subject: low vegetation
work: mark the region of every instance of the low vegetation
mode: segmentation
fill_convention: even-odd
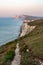
[[[35,58],[34,58],[29,50],[27,51],[28,48],[26,44],[25,46],[25,43],[21,43],[20,41],[21,46],[20,44],[21,57],[21,61],[20,65],[40,65],[39,61],[36,61]]]
[[[13,41],[12,41],[0,47],[0,65],[11,65],[11,61],[12,61],[15,55],[15,51],[17,40]]]
[[[36,20],[36,21],[31,22],[27,24],[32,25],[32,26],[34,25],[35,26],[37,27],[27,35],[25,35],[25,36],[20,38],[20,52],[22,50],[23,52],[21,52],[21,55],[22,55],[22,59],[21,59],[21,65],[41,65],[39,63],[37,64],[36,62],[34,62],[35,58],[41,59],[43,61],[43,19],[40,20]],[[28,48],[29,49],[29,53],[27,54],[27,52],[24,53],[24,49],[26,49],[26,47],[25,46],[26,45]],[[29,57],[28,55],[30,55]],[[25,44],[25,45],[24,45]],[[24,46],[23,45],[24,45]],[[25,48],[24,47],[25,47]],[[33,59],[34,58],[34,59]],[[26,63],[27,63],[27,64]],[[36,63],[36,64],[35,64]]]

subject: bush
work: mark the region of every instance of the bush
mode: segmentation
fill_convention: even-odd
[[[5,59],[2,64],[3,65],[10,65],[10,64],[13,59],[15,55],[14,51],[11,50],[9,51],[5,54]]]
[[[6,56],[6,61],[9,60],[13,60],[13,59],[15,55],[14,51],[9,51],[9,53],[8,51],[6,55],[5,58]]]

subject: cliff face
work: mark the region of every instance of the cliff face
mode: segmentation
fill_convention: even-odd
[[[21,33],[21,37],[23,34],[23,32],[26,33],[24,34],[25,35],[25,34],[28,34],[28,35],[25,36],[21,38],[19,43],[20,43],[20,51],[21,51],[21,64],[20,65],[43,65],[43,19],[40,20],[35,20],[36,21],[30,22],[28,23],[28,25],[26,24],[25,25],[24,28],[22,27],[22,33]],[[28,29],[28,32],[30,32],[29,34],[27,33],[27,29]],[[30,26],[27,26],[30,25]],[[25,28],[28,27],[28,28]],[[28,49],[28,52],[27,52]],[[25,26],[26,26],[26,27]],[[34,28],[35,28],[35,29]],[[26,29],[26,30],[25,30]],[[34,30],[33,29],[34,29]],[[31,32],[30,31],[31,31]],[[30,61],[31,60],[31,61]]]
[[[22,26],[22,31],[20,37],[21,37],[27,34],[33,30],[36,26],[31,26],[27,24],[27,21],[26,23],[24,22]]]

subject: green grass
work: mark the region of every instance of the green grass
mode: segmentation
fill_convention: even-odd
[[[11,61],[12,61],[15,55],[15,50],[17,42],[17,40],[9,42],[8,43],[0,47],[0,65],[11,65]]]
[[[28,47],[25,43],[21,43],[20,41],[20,47],[21,57],[21,61],[20,65],[40,65],[38,61],[35,61],[35,59],[32,55],[31,53],[26,51],[28,48]]]
[[[31,57],[34,57],[34,58],[39,58],[39,59],[43,60],[43,19],[42,20],[37,20],[29,23],[28,24],[33,26],[33,25],[36,25],[36,28],[28,34],[23,37],[20,38],[20,47],[22,47],[22,48],[19,49],[23,49],[23,45],[25,44],[28,47],[29,51],[31,53]],[[27,61],[30,62],[30,60],[28,61],[28,59],[26,58],[26,54],[25,55],[23,55],[24,53],[23,52],[22,57],[23,59],[21,60],[21,65],[28,65],[29,63],[27,63]],[[31,58],[28,57],[29,59],[31,59]],[[26,62],[25,64],[22,63]],[[23,56],[25,56],[25,58]],[[31,62],[33,62],[32,60]],[[30,65],[32,65],[32,63]],[[26,61],[25,60],[26,59]],[[22,61],[22,60],[24,60]],[[22,44],[22,45],[21,45]],[[21,51],[21,50],[20,51]],[[32,59],[33,60],[33,59]],[[27,63],[27,64],[26,63]],[[33,64],[34,65],[34,64]],[[37,64],[36,65],[37,65]]]

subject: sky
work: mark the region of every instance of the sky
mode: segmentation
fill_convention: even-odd
[[[0,0],[0,17],[11,17],[15,15],[22,15],[22,14],[35,16],[43,16],[43,0]]]

